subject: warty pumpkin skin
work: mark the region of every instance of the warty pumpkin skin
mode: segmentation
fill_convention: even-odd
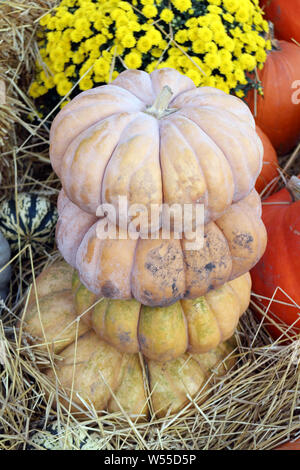
[[[194,398],[199,391],[205,388],[212,369],[217,370],[217,374],[223,375],[226,370],[234,365],[234,359],[230,357],[223,361],[233,350],[229,342],[223,343],[209,353],[192,355],[186,354],[175,360],[161,363],[146,359],[143,355],[122,353],[98,338],[92,330],[77,317],[72,296],[72,281],[73,269],[64,262],[58,261],[44,271],[36,280],[39,309],[36,304],[34,288],[32,289],[27,308],[21,321],[23,330],[31,341],[50,352],[60,356],[55,365],[55,373],[52,368],[44,372],[53,383],[58,382],[67,395],[72,396],[72,411],[81,415],[84,405],[80,397],[100,414],[104,410],[111,412],[122,410],[132,416],[149,416],[149,398],[157,416],[164,416],[168,411],[177,412],[188,403],[187,394]],[[69,409],[69,402],[61,400]]]
[[[273,40],[274,45],[273,50],[269,53],[263,69],[257,73],[263,88],[264,96],[257,95],[257,105],[255,109],[255,100],[254,91],[249,92],[247,96],[247,101],[252,112],[255,116],[256,123],[263,131],[268,136],[276,150],[280,154],[286,154],[296,146],[300,138],[300,120],[299,85],[297,86],[300,75],[300,47],[295,44],[284,41],[277,41]]]
[[[230,205],[248,195],[253,188],[262,165],[262,144],[255,131],[255,122],[246,105],[239,99],[214,88],[205,87],[197,89],[191,80],[173,69],[165,68],[150,73],[136,70],[125,70],[112,83],[81,93],[62,109],[53,122],[50,135],[50,156],[53,167],[62,182],[63,187],[70,200],[88,213],[95,215],[100,203],[111,203],[118,210],[119,196],[127,197],[128,204],[144,204],[149,214],[151,204],[189,204],[204,203],[206,223],[217,218]],[[161,226],[160,222],[155,230]]]
[[[287,325],[295,325],[286,336],[291,336],[300,333],[300,273],[299,268],[300,246],[300,179],[294,176],[290,181],[287,188],[283,189],[266,199],[263,205],[263,220],[266,226],[268,234],[268,243],[266,251],[259,263],[252,269],[251,274],[253,285],[253,292],[259,296],[265,297],[269,300],[262,298],[255,298],[255,302],[265,307],[269,307],[268,314],[276,323],[281,320]],[[275,339],[283,334],[275,325],[269,325],[268,321],[267,327]],[[274,298],[270,306],[270,298]],[[296,305],[291,304],[293,299]]]
[[[199,298],[192,300],[184,299],[166,307],[147,307],[134,300],[125,300],[99,299],[81,284],[75,271],[73,279],[74,302],[76,311],[83,321],[96,332],[99,337],[122,352],[131,353],[142,352],[147,358],[157,361],[167,361],[181,356],[188,351],[193,354],[206,353],[215,348],[233,335],[240,317],[248,307],[250,301],[251,281],[249,273],[229,282]]]
[[[266,245],[266,232],[261,219],[261,202],[257,193],[253,191],[245,199],[231,206],[217,221],[206,224],[204,232],[204,246],[198,250],[188,250],[186,239],[112,239],[101,240],[97,235],[97,219],[75,206],[61,191],[58,202],[59,220],[57,225],[56,238],[58,247],[66,261],[78,270],[81,282],[91,291],[99,296],[123,300],[134,298],[140,303],[150,307],[169,305],[183,298],[192,299],[199,297],[231,280],[235,279],[249,271],[262,256]]]

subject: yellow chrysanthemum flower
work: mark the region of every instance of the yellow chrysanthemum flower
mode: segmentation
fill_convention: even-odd
[[[81,91],[84,91],[92,88],[93,86],[93,82],[91,78],[86,76],[79,82],[79,87]]]
[[[221,59],[219,55],[216,53],[207,53],[204,58],[204,61],[211,69],[215,69],[219,67],[221,63]]]
[[[175,6],[175,8],[181,12],[184,12],[188,10],[192,7],[192,3],[191,0],[171,0],[173,5]]]
[[[142,68],[149,72],[162,67],[173,67],[191,78],[197,86],[215,86],[227,92],[240,91],[252,81],[248,74],[256,68],[261,69],[272,44],[263,37],[269,26],[264,19],[257,0],[208,0],[204,2],[196,0],[62,0],[59,5],[41,18],[38,39],[42,64],[37,64],[36,80],[31,86],[29,92],[32,97],[36,98],[44,95],[49,91],[60,96],[74,83],[80,80],[79,87],[74,88],[73,97],[80,90],[84,90],[111,80],[126,68]],[[49,103],[53,103],[53,95]]]
[[[239,4],[240,4],[239,0],[222,0],[223,6],[229,13],[233,13],[239,8]]]
[[[138,40],[137,45],[137,50],[138,48],[139,52],[144,53],[148,52],[151,48],[152,44],[148,36],[146,35],[145,35]]]
[[[181,44],[187,41],[188,39],[188,35],[187,30],[179,30],[175,35],[175,41],[176,41]]]
[[[158,10],[157,9],[154,5],[147,5],[143,7],[142,12],[146,17],[147,18],[154,18],[157,14]]]
[[[135,46],[136,42],[136,41],[135,37],[131,34],[126,34],[125,36],[121,38],[121,42],[124,47],[127,48],[133,48]]]
[[[174,18],[174,13],[168,8],[166,8],[162,10],[160,14],[160,18],[167,23],[170,23]]]
[[[195,69],[190,68],[187,72],[187,74],[186,75],[193,80],[194,84],[197,86],[199,86],[201,82],[201,76],[199,71]]]
[[[220,6],[222,2],[222,0],[208,0],[208,3],[212,5]]]
[[[142,62],[142,58],[140,53],[134,51],[129,53],[128,53],[125,57],[124,61],[127,67],[131,69],[137,69],[141,66]]]
[[[65,96],[72,88],[72,83],[66,79],[59,81],[57,85],[57,91],[60,96]]]

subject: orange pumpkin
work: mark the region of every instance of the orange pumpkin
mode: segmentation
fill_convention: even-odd
[[[300,450],[300,439],[297,440],[292,442],[288,442],[281,445],[275,448],[274,450]]]
[[[263,97],[257,94],[257,106],[255,109],[255,98],[253,89],[247,96],[247,101],[258,125],[269,138],[277,151],[281,154],[287,153],[294,148],[300,139],[300,95],[299,90],[300,68],[300,47],[295,44],[284,41],[277,41],[273,40],[273,49],[269,54],[263,69],[257,73],[262,84],[264,95]]]
[[[277,156],[276,152],[270,140],[264,132],[256,125],[256,131],[260,138],[262,142],[264,150],[263,163],[262,171],[258,177],[255,186],[256,191],[260,194],[269,183],[280,175],[278,171],[279,168]]]
[[[105,218],[100,220],[83,211],[71,202],[62,191],[58,201],[59,220],[57,225],[56,238],[58,247],[66,261],[78,270],[81,282],[91,291],[98,296],[126,300],[134,298],[142,304],[153,307],[169,305],[183,298],[196,298],[219,286],[244,274],[260,259],[266,247],[266,232],[261,219],[261,200],[254,189],[245,199],[233,205],[216,222],[211,222],[204,227],[204,246],[197,250],[188,248],[189,239],[176,239],[172,233],[170,239],[159,238],[155,239],[129,239],[127,233],[120,229],[115,239],[98,237],[98,224],[105,222]]]
[[[286,325],[294,325],[287,336],[300,333],[300,273],[298,263],[300,256],[300,179],[293,177],[286,188],[269,197],[263,204],[263,220],[266,226],[268,234],[268,243],[266,251],[259,263],[252,269],[251,274],[253,285],[253,292],[260,297],[254,300],[265,308],[270,307],[267,314],[277,322],[281,320]],[[276,338],[282,334],[275,325],[267,325],[272,335]],[[271,305],[269,299],[273,298]]]
[[[155,362],[141,355],[122,353],[103,341],[85,324],[77,319],[71,286],[73,269],[64,262],[58,261],[44,271],[36,280],[38,306],[36,302],[33,288],[21,321],[20,329],[25,332],[27,339],[37,347],[47,351],[54,367],[47,369],[42,365],[46,376],[56,385],[56,389],[64,392],[64,398],[59,399],[69,410],[70,400],[72,405],[71,411],[75,413],[77,417],[86,416],[87,407],[93,410],[88,413],[89,419],[93,411],[100,415],[105,409],[110,412],[123,411],[135,419],[149,417],[150,407],[157,416],[163,416],[170,412],[177,412],[189,402],[188,396],[193,398],[206,390],[213,369],[214,377],[225,374],[227,369],[233,366],[236,361],[229,355],[233,352],[234,341],[223,343],[208,353],[191,355],[186,353],[179,358],[166,362]],[[49,387],[45,380],[45,394],[49,396]],[[204,395],[197,398],[198,405],[205,399]],[[56,406],[57,394],[51,403]]]
[[[120,195],[126,197],[129,206],[135,204],[144,205],[149,215],[152,204],[205,204],[205,223],[218,218],[227,207],[247,196],[253,188],[262,165],[262,144],[255,131],[255,121],[243,101],[211,87],[196,88],[192,80],[173,69],[163,68],[149,74],[136,70],[125,70],[112,83],[81,93],[62,109],[53,122],[50,135],[50,156],[53,167],[62,182],[63,188],[71,201],[85,211],[94,215],[100,203],[111,203],[118,211]],[[160,220],[153,230],[158,230],[162,225]]]
[[[276,37],[284,40],[289,41],[293,39],[300,43],[300,0],[261,0],[261,6],[264,10],[266,14],[265,18],[269,20],[274,24],[275,28]]]

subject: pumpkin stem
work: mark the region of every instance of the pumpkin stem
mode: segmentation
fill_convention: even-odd
[[[296,201],[300,200],[300,179],[296,176],[292,176],[288,183],[287,184],[287,188],[291,193],[295,201]]]
[[[147,108],[145,112],[159,119],[175,111],[174,109],[169,109],[168,106],[170,102],[173,95],[173,93],[171,89],[168,85],[165,85],[162,89],[160,93],[158,95],[153,105],[148,107]]]

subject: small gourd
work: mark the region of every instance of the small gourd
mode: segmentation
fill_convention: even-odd
[[[12,252],[17,252],[29,243],[33,251],[38,250],[53,243],[54,237],[54,229],[57,219],[57,211],[54,205],[46,197],[34,194],[26,193],[18,193],[17,199],[13,198],[9,200],[4,200],[0,206],[0,229],[6,238],[10,245]]]

